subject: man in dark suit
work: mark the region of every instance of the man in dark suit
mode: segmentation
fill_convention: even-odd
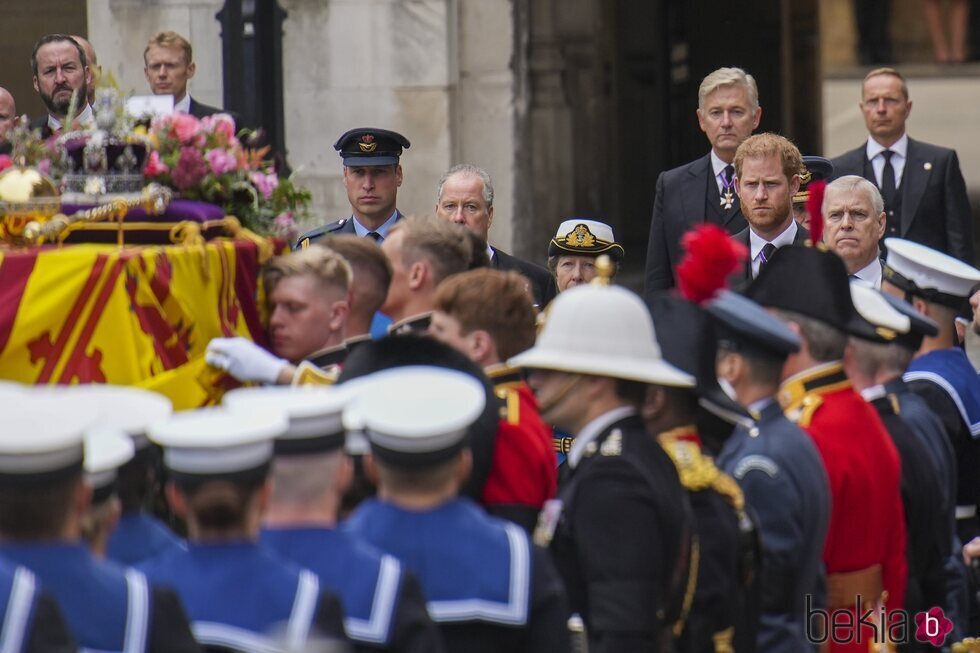
[[[809,237],[809,232],[797,223],[792,212],[793,198],[800,186],[800,172],[803,168],[802,158],[797,148],[787,139],[778,135],[766,133],[750,137],[740,145],[734,158],[736,188],[748,226],[732,237],[750,251],[744,266],[729,280],[733,287],[738,287],[755,278],[771,258],[776,249],[787,244],[803,245]]]
[[[762,111],[759,106],[757,86],[752,76],[737,68],[720,68],[704,78],[699,89],[697,114],[700,127],[712,145],[709,154],[692,162],[662,173],[658,178],[646,260],[644,293],[648,297],[658,290],[669,289],[675,285],[673,270],[682,257],[680,242],[682,235],[691,228],[706,221],[720,225],[733,234],[747,227],[734,188],[734,168],[732,164],[737,148],[758,126]]]
[[[968,198],[956,151],[910,139],[906,131],[906,123],[912,107],[905,80],[899,72],[890,68],[879,68],[868,73],[864,80],[861,107],[869,133],[867,143],[836,158],[833,162],[836,176],[854,175],[863,176],[879,188],[883,197],[887,219],[885,237],[899,237],[921,243],[972,264],[974,260],[972,216]]]
[[[494,211],[493,201],[494,191],[490,175],[484,170],[472,164],[458,164],[449,169],[440,180],[438,197],[435,211],[437,216],[465,226],[487,242]],[[540,307],[546,305],[557,293],[554,279],[547,269],[535,264],[522,260],[488,244],[487,251],[491,267],[505,271],[514,270],[528,278],[536,304]]]
[[[824,230],[823,242],[843,259],[850,277],[859,279],[877,288],[881,288],[882,272],[879,243],[884,233],[886,221],[883,198],[872,183],[860,176],[850,175],[835,180],[826,187],[823,205]]]
[[[158,32],[151,38],[144,51],[144,73],[154,95],[172,95],[174,99],[174,112],[189,114],[201,118],[224,111],[219,108],[213,107],[194,100],[187,91],[187,83],[196,73],[196,65],[192,59],[192,46],[184,37],[172,31]]]
[[[34,46],[31,60],[33,76],[33,85],[49,113],[31,122],[31,129],[40,129],[42,138],[48,138],[61,130],[69,110],[73,94],[78,98],[74,119],[79,122],[91,120],[93,115],[91,107],[87,101],[89,85],[93,82],[85,54],[80,45],[66,34],[49,34],[38,40]]]
[[[396,207],[398,188],[402,185],[403,175],[399,161],[403,150],[410,147],[409,141],[399,133],[383,129],[369,128],[358,128],[347,131],[335,142],[334,147],[343,159],[343,181],[353,212],[351,217],[342,219],[312,230],[299,237],[296,247],[303,248],[328,235],[349,234],[369,237],[379,243],[384,242],[390,228],[403,217]]]

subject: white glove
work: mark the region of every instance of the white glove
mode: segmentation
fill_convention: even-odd
[[[208,344],[205,357],[207,363],[226,372],[240,381],[275,384],[282,369],[290,363],[284,359],[278,358],[246,338],[236,337],[234,338],[214,338]]]

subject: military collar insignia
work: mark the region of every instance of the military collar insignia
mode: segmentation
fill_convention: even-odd
[[[374,152],[377,147],[377,143],[375,142],[375,137],[371,134],[363,134],[358,144],[360,151],[366,153]]]
[[[808,397],[813,395],[820,396],[852,386],[844,373],[842,363],[838,361],[821,365],[796,375],[785,381],[780,388],[777,395],[777,400],[786,412],[797,410],[802,406]]]

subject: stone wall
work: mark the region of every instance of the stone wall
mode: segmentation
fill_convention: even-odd
[[[159,31],[172,30],[187,38],[193,46],[197,71],[189,86],[192,96],[207,104],[221,106],[223,97],[220,25],[214,17],[223,5],[223,0],[93,0],[88,3],[88,37],[96,50],[104,74],[112,73],[123,91],[147,95],[150,91],[143,72],[143,52],[149,39]]]

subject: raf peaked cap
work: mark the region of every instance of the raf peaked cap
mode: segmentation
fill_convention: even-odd
[[[285,412],[289,423],[286,431],[275,440],[275,455],[294,455],[310,453],[324,453],[342,448],[345,443],[345,434],[342,421],[343,409],[350,397],[349,393],[338,387],[260,387],[238,388],[224,395],[221,403],[231,411],[247,413],[254,410]]]
[[[554,237],[550,242],[547,256],[575,255],[596,256],[607,254],[615,261],[621,261],[624,255],[624,249],[621,244],[617,243],[612,228],[608,225],[599,221],[577,218],[561,222]]]
[[[659,343],[666,361],[694,377],[696,394],[724,416],[735,416],[748,417],[746,410],[726,394],[719,386],[716,369],[716,336],[707,314],[698,305],[671,293],[661,291],[648,300],[648,305],[655,327]]]
[[[378,166],[398,164],[403,150],[410,148],[410,143],[407,138],[396,132],[388,130],[372,128],[358,128],[347,131],[334,143],[334,149],[338,151],[343,159],[344,166]]]
[[[799,350],[801,343],[799,336],[789,328],[786,323],[770,314],[755,302],[739,294],[724,289],[706,305],[705,309],[714,320],[719,346],[732,351],[769,358],[782,359]]]
[[[794,194],[793,199],[794,203],[806,202],[809,197],[809,186],[814,182],[821,181],[828,182],[833,175],[834,171],[834,167],[831,161],[823,157],[817,156],[802,156],[804,167],[800,174],[801,180],[800,188],[798,192]]]
[[[787,245],[777,249],[768,263],[746,291],[748,297],[763,306],[794,312],[822,322],[848,333],[862,335],[867,332],[867,323],[856,314],[852,303],[848,275],[842,259],[834,253],[819,247],[807,247],[796,245]]]

